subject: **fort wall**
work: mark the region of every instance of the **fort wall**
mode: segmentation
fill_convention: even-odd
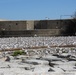
[[[33,20],[29,21],[25,20],[27,21],[0,21],[0,36],[34,36],[36,34],[38,36],[57,36],[64,35],[62,36],[67,35],[75,35],[76,31],[76,21],[73,21],[73,19],[67,19],[63,20],[37,20],[31,21]]]

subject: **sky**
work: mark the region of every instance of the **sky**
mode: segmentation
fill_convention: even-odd
[[[42,20],[46,19],[46,17],[50,19],[60,19],[60,16],[63,15],[62,18],[68,18],[71,16],[69,15],[73,15],[76,10],[76,0],[0,0],[0,19],[15,20]],[[68,14],[69,16],[67,16]]]

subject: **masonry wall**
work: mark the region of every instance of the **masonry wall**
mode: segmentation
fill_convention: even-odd
[[[34,30],[34,21],[26,21],[26,30]]]
[[[34,22],[34,29],[47,29],[47,20],[37,20],[35,21]]]
[[[52,30],[48,29],[49,30],[43,29],[39,29],[37,30],[31,30],[19,31],[2,31],[2,33],[1,37],[12,37],[10,36],[20,37],[18,36],[22,37],[20,36],[31,37],[29,36],[34,37],[35,35],[38,36],[43,36],[41,37],[46,36],[59,36],[60,34],[60,30],[58,29],[50,29]]]
[[[76,19],[75,21],[72,19],[66,19],[64,20],[42,20],[28,21],[0,21],[0,36],[34,36],[36,34],[38,36],[53,36],[51,35],[55,36],[64,35],[62,36],[67,35],[75,35],[76,31]]]
[[[0,24],[0,30],[5,31],[9,31],[7,30],[13,31],[17,31],[26,30],[27,29],[26,22],[27,21],[1,21]]]

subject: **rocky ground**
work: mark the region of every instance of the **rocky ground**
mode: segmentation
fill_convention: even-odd
[[[0,75],[76,75],[76,61],[75,48],[59,48],[55,47],[57,48],[48,48],[32,49],[28,49],[24,50],[26,53],[26,55],[11,56],[11,53],[13,52],[8,53],[10,52],[5,52],[5,57],[4,55],[3,57],[4,53],[3,51],[0,55]]]
[[[69,37],[71,36],[67,37],[20,37],[4,38],[0,38],[0,75],[76,75],[76,37],[74,36]],[[20,50],[25,52],[25,54],[23,55],[12,56],[12,53],[13,55],[14,51],[17,51]]]

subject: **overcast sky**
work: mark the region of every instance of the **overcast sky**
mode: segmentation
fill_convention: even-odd
[[[37,20],[41,19],[42,20],[46,18],[44,17],[48,17],[50,19],[59,19],[60,17],[60,15],[73,15],[73,14],[76,10],[76,0],[0,0],[0,19],[4,19],[15,20]],[[71,16],[63,16],[64,19],[66,17],[67,18]]]

